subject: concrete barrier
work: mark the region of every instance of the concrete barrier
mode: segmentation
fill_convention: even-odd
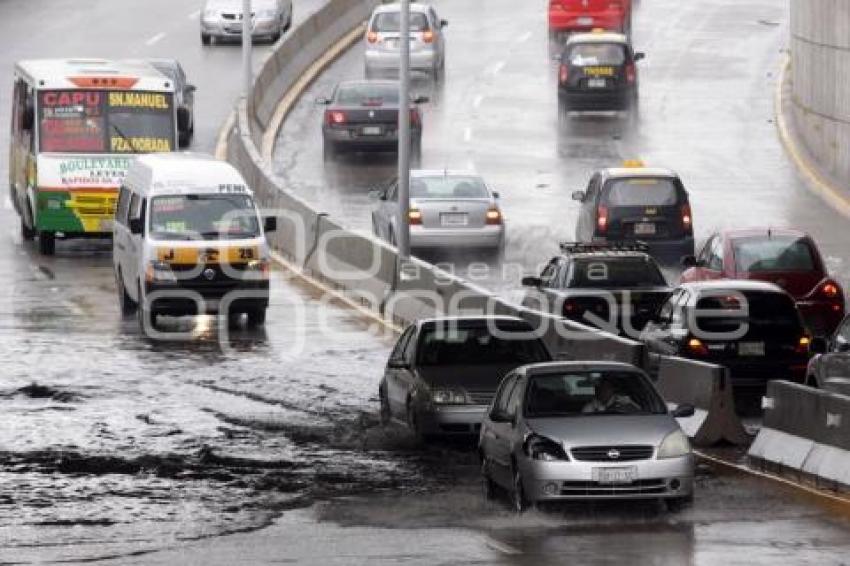
[[[728,370],[724,367],[676,357],[666,357],[661,360],[656,386],[667,402],[676,405],[692,405],[695,409],[695,416],[687,418],[679,419],[680,424],[696,446],[712,446],[722,442],[726,442],[737,445],[747,445],[751,440],[736,413],[731,384],[729,379]]]
[[[769,382],[765,402],[764,423],[748,453],[750,464],[759,469],[791,476],[797,481],[808,482],[819,486],[845,491],[850,490],[850,397],[844,395],[783,381]]]

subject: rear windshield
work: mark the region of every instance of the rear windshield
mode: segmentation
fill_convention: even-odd
[[[400,30],[400,12],[387,12],[378,14],[374,18],[371,31],[383,33],[398,33]],[[410,12],[410,31],[415,32],[423,32],[429,30],[429,23],[426,14],[419,12]]]
[[[398,105],[399,99],[399,91],[397,86],[389,84],[359,84],[357,85],[348,85],[340,86],[337,93],[337,102],[342,105],[351,106],[371,106]]]
[[[439,198],[489,198],[489,193],[484,183],[480,178],[471,176],[442,176],[438,177],[420,177],[412,179],[410,189],[410,196],[418,199]]]
[[[590,43],[588,44],[577,44],[568,49],[567,60],[571,66],[620,66],[624,64],[626,60],[626,51],[624,45],[613,43]]]
[[[550,357],[539,339],[530,336],[530,329],[526,327],[512,327],[502,328],[494,334],[487,326],[459,327],[449,324],[423,329],[418,346],[417,366],[484,365],[512,364],[521,365],[549,361]]]
[[[697,301],[697,309],[713,311],[709,313],[697,314],[696,320],[699,329],[711,332],[719,332],[736,329],[744,320],[752,327],[761,328],[789,328],[798,329],[801,324],[793,299],[783,294],[777,293],[745,292],[747,293],[734,292],[726,296],[718,294],[702,298]]]
[[[638,257],[624,257],[620,258],[597,258],[575,261],[568,287],[573,288],[603,289],[618,288],[632,288],[663,287],[667,285],[663,275],[655,262],[646,258]]]
[[[607,191],[605,201],[610,206],[675,206],[678,202],[678,194],[676,185],[672,180],[664,178],[627,178],[611,180],[606,185]]]
[[[529,383],[526,396],[525,415],[529,418],[545,418],[549,417],[638,414],[665,414],[667,409],[664,403],[642,375],[633,372],[611,371],[591,371],[587,372],[572,372],[532,377]]]
[[[816,269],[813,251],[809,243],[804,239],[792,237],[764,237],[762,238],[751,238],[733,241],[733,246],[737,270],[741,272],[798,271],[808,272]]]

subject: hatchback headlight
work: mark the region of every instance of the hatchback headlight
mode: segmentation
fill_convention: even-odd
[[[658,452],[658,459],[665,459],[676,458],[686,456],[691,453],[691,448],[689,440],[685,433],[681,430],[677,430],[667,435],[660,445]]]
[[[431,399],[434,404],[441,405],[457,405],[468,404],[468,400],[466,395],[463,391],[450,389],[434,389],[431,394]]]
[[[570,461],[569,457],[561,444],[553,440],[536,434],[528,435],[523,446],[524,451],[527,456],[532,459],[542,461]]]

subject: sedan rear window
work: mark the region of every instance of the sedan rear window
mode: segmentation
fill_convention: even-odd
[[[437,177],[419,177],[412,179],[410,189],[411,197],[419,199],[436,198],[434,199],[449,198],[489,198],[489,193],[484,183],[480,178],[471,176],[441,176]]]
[[[808,272],[816,269],[814,255],[810,244],[804,239],[792,237],[762,237],[736,240],[733,243],[734,252],[737,270],[741,272],[798,271]]]
[[[675,206],[678,202],[678,194],[676,185],[672,180],[665,178],[656,178],[636,177],[611,180],[606,186],[606,201],[609,206]]]
[[[577,66],[620,66],[624,64],[626,59],[626,53],[624,45],[613,43],[589,43],[587,44],[579,44],[572,46],[569,50],[567,58],[570,65]]]
[[[795,335],[802,333],[801,323],[795,303],[791,297],[781,293],[748,291],[744,293],[733,291],[726,292],[714,290],[710,296],[700,298],[696,304],[698,311],[710,311],[696,313],[696,321],[698,329],[710,332],[718,332],[733,331],[745,321],[752,330],[769,329],[791,329]]]
[[[400,13],[396,12],[384,12],[376,15],[373,22],[371,31],[382,33],[398,33],[400,30]],[[419,12],[410,12],[410,31],[415,32],[423,32],[429,30],[429,23],[426,14]]]
[[[613,415],[654,414],[665,414],[667,409],[664,403],[642,375],[633,372],[613,371],[587,371],[535,376],[530,379],[527,391],[525,405],[525,417],[530,418],[541,418],[571,416]]]
[[[417,366],[465,366],[511,364],[521,365],[549,361],[550,357],[540,340],[525,333],[531,330],[526,328],[504,328],[495,333],[485,326],[465,328],[450,324],[423,329],[418,346]]]
[[[336,100],[338,104],[348,106],[371,106],[398,105],[399,99],[399,94],[398,87],[393,85],[359,84],[342,86],[338,89]]]
[[[666,287],[667,283],[657,264],[647,258],[633,257],[603,258],[601,257],[576,261],[571,272],[571,278],[567,286],[571,288],[603,289],[618,288],[633,288]]]

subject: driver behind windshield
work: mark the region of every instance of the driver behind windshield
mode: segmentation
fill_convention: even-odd
[[[595,398],[587,403],[582,410],[583,413],[628,412],[641,412],[641,407],[637,404],[626,394],[618,393],[615,386],[610,379],[602,378],[595,387]]]

